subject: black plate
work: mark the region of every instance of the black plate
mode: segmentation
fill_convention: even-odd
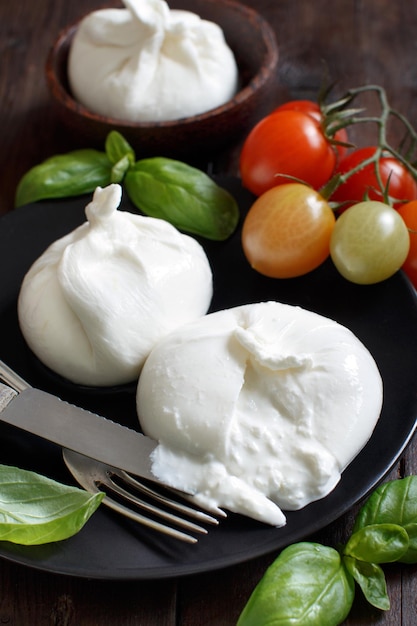
[[[399,273],[387,281],[373,286],[358,286],[345,281],[329,262],[307,276],[290,280],[273,280],[261,276],[250,269],[241,252],[239,233],[225,243],[204,243],[213,267],[215,290],[212,310],[241,304],[272,299],[302,306],[330,317],[349,327],[369,349],[378,363],[384,381],[385,399],[381,417],[371,440],[344,473],[338,487],[326,498],[288,515],[287,525],[279,530],[233,514],[192,547],[134,525],[102,506],[77,536],[59,543],[27,548],[0,541],[0,557],[47,571],[100,579],[150,579],[179,576],[218,569],[268,553],[303,538],[327,525],[345,512],[380,481],[400,456],[415,430],[417,414],[416,374],[417,370],[417,304],[415,292],[404,275]],[[39,366],[28,351],[19,331],[16,314],[16,301],[22,278],[30,265],[49,243],[66,233],[84,220],[84,208],[88,197],[53,202],[43,202],[8,213],[0,222],[0,357],[32,384],[136,428],[134,391],[122,389],[103,394],[66,384]],[[4,425],[0,426],[1,449],[0,462],[34,470],[66,482],[72,482],[57,447]],[[241,188],[238,179],[219,180],[237,197],[243,214],[253,198]],[[132,209],[125,200],[124,208]]]

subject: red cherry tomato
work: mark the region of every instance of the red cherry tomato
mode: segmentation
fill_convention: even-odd
[[[294,101],[289,101],[277,107],[272,113],[273,113],[285,110],[294,110],[299,111],[311,116],[321,123],[323,119],[323,114],[318,103],[310,100],[292,100]],[[347,130],[344,127],[335,133],[334,138],[337,141],[345,144],[349,142]],[[339,161],[347,154],[347,147],[342,145],[335,145]]]
[[[310,115],[319,121],[321,121],[322,117],[320,106],[316,102],[308,100],[292,100],[284,103],[275,108],[272,112],[273,113],[285,110],[295,110],[300,111],[306,114]]]
[[[270,114],[258,123],[249,134],[244,143],[240,158],[240,170],[243,186],[258,196],[275,186],[291,182],[291,177],[298,179],[317,189],[324,185],[330,178],[335,168],[336,162],[336,155],[335,151],[321,129],[319,121],[310,115],[297,110],[283,110]]]
[[[409,230],[410,240],[410,246],[408,255],[402,267],[402,268],[410,279],[416,289],[417,287],[417,200],[411,201],[398,208],[398,213],[400,214]]]
[[[343,210],[356,203],[364,200],[366,194],[370,200],[383,201],[383,194],[380,190],[375,172],[375,164],[371,163],[354,174],[332,194],[331,201],[347,203],[340,209]],[[381,181],[384,186],[389,182],[389,196],[394,199],[393,206],[397,209],[405,201],[409,201],[417,198],[417,184],[413,177],[406,168],[392,156],[384,156],[379,160]],[[351,170],[375,153],[376,147],[365,147],[352,152],[342,159],[336,168],[336,172],[343,174]]]

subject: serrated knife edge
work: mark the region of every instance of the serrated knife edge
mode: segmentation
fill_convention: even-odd
[[[32,387],[27,388],[18,393],[9,387],[0,383],[0,420],[51,442],[107,464],[159,483],[151,471],[152,462],[150,457],[158,442],[127,427],[94,413],[71,404],[51,394]]]

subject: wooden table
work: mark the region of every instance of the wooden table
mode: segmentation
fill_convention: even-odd
[[[393,105],[413,121],[417,120],[417,71],[415,33],[417,28],[417,4],[404,0],[368,0],[364,2],[316,0],[246,0],[246,4],[256,7],[270,22],[276,32],[280,48],[280,65],[277,77],[280,99],[315,97],[322,79],[324,60],[339,92],[367,83],[376,83],[385,87]],[[0,561],[0,623],[12,626],[99,626],[233,626],[252,590],[276,554],[271,555],[222,571],[176,580],[119,583],[72,578],[37,571],[4,561]],[[103,4],[102,0],[74,0],[67,2],[52,0],[0,0],[0,120],[1,128],[0,213],[11,212],[16,184],[24,172],[45,158],[73,147],[74,141],[59,125],[52,111],[44,76],[44,63],[51,42],[61,28]],[[392,608],[385,614],[373,609],[362,600],[359,592],[349,619],[345,623],[351,625],[367,624],[412,626],[417,623],[417,567],[394,565],[385,569]],[[347,539],[355,511],[351,511],[313,538],[332,546]],[[417,473],[417,439],[413,440],[389,478]],[[229,158],[219,161],[218,170],[236,173],[236,150]]]

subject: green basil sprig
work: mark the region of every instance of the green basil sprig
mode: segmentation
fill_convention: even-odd
[[[322,626],[337,626],[346,619],[354,600],[355,583],[359,586],[368,602],[381,610],[389,610],[390,605],[385,576],[381,564],[394,562],[417,563],[417,475],[387,482],[376,489],[359,511],[351,534],[346,544],[337,550],[315,543],[303,542],[291,545],[283,551],[268,569],[250,597],[238,621],[237,626]]]
[[[68,538],[79,532],[98,507],[105,495],[104,493],[92,494],[78,488],[64,485],[34,472],[0,464],[0,540],[26,545],[36,545],[60,541]]]
[[[372,494],[365,505],[360,511],[355,521],[354,531],[373,524],[392,523],[397,524],[405,530],[409,538],[408,550],[398,559],[400,562],[412,564],[417,562],[417,476],[409,476],[402,479],[394,480],[380,485]]]
[[[205,173],[180,161],[161,157],[154,157],[137,161],[134,150],[122,135],[116,131],[110,131],[105,142],[105,153],[92,149],[78,150],[52,157],[28,171],[22,178],[16,192],[15,207],[45,199],[69,197],[94,192],[97,186],[104,187],[111,183],[124,184],[126,192],[132,203],[146,215],[166,220],[181,230],[210,239],[221,241],[226,239],[235,231],[239,218],[239,209],[235,200],[229,192],[219,186]]]
[[[315,543],[303,542],[285,548],[269,568],[251,596],[238,621],[236,626],[284,626],[288,625],[331,626],[341,623],[349,614],[354,598],[354,581],[347,571],[339,554],[335,549]]]

